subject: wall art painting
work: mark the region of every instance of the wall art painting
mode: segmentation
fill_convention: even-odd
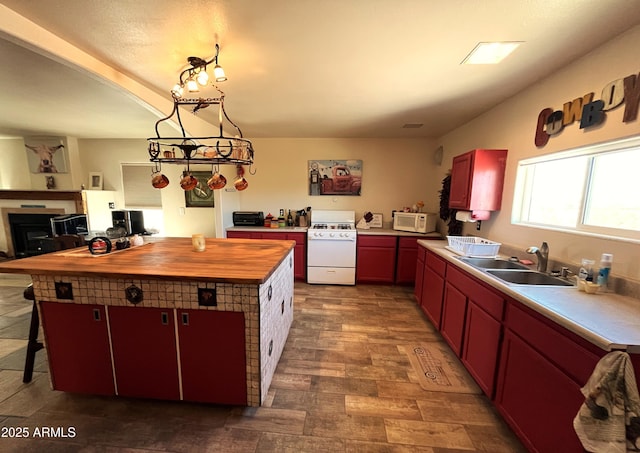
[[[66,155],[66,151],[62,140],[53,138],[51,139],[32,139],[25,141],[25,145],[29,167],[32,173],[67,173]]]
[[[363,160],[309,160],[308,165],[309,195],[346,195],[359,196],[361,192],[362,168]]]

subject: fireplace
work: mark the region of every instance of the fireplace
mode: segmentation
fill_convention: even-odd
[[[21,258],[38,255],[54,251],[52,237],[51,218],[59,214],[30,214],[14,213],[8,215],[11,237],[16,258]]]
[[[4,226],[5,236],[7,240],[7,255],[11,257],[21,258],[43,254],[53,251],[54,245],[52,239],[51,218],[64,214],[64,209],[50,208],[1,208],[2,218]]]

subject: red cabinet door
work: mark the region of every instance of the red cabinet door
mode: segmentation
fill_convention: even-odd
[[[363,236],[358,238],[356,268],[356,281],[359,283],[394,283],[396,253],[396,236]]]
[[[454,157],[452,165],[449,207],[459,209],[486,211],[500,210],[501,204],[507,154],[507,150],[483,149],[476,149],[458,156]]]
[[[178,400],[180,398],[174,316],[173,309],[126,307],[114,306],[108,308],[117,388],[119,395],[149,398]]]
[[[441,329],[441,322],[443,301],[444,289],[444,279],[430,267],[427,264],[424,268],[421,297],[421,307],[423,311],[437,329]]]
[[[183,400],[224,404],[247,405],[245,338],[245,327],[244,314],[240,312],[197,310],[186,310],[178,309],[178,331],[180,346],[180,357],[183,393]]]
[[[52,383],[55,390],[103,395],[114,395],[115,391],[109,346],[108,331],[104,307],[96,305],[85,305],[49,302],[40,302],[41,312]]]
[[[418,246],[417,242],[418,238],[406,237],[400,237],[398,240],[398,247],[395,283],[398,284],[414,284],[416,275],[416,268],[418,253]]]
[[[356,270],[356,278],[358,283],[393,283],[394,278],[395,260],[395,249],[367,247],[359,247],[358,252]]]
[[[473,301],[469,299],[467,310],[463,352],[461,360],[486,395],[492,398],[494,394],[498,355],[502,329],[502,324],[476,305]]]
[[[552,364],[543,356],[509,330],[506,330],[501,355],[500,374],[496,393],[495,404],[506,420],[530,451],[544,452],[583,453],[583,448],[573,428],[573,420],[584,400],[578,385]]]
[[[422,291],[424,278],[425,266],[425,258],[426,248],[419,246],[417,254],[417,262],[415,272],[415,277],[414,294],[418,305],[422,307]]]
[[[303,281],[307,280],[306,279],[306,233],[287,233],[287,239],[296,241],[296,245],[294,249],[294,275],[295,279]]]
[[[449,283],[445,283],[445,288],[442,312],[441,331],[442,336],[447,342],[455,353],[459,356],[461,355],[467,300],[466,296],[456,288]]]
[[[471,174],[473,159],[473,153],[470,152],[454,157],[452,164],[451,179],[449,202],[449,207],[459,209],[468,209],[469,205],[471,181],[472,174]]]

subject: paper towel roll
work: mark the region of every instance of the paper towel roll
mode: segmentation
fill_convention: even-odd
[[[472,217],[472,212],[470,211],[457,211],[455,216],[456,220],[464,222],[474,222],[477,220]]]

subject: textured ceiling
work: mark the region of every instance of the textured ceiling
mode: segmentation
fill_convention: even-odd
[[[133,79],[154,93],[170,100],[169,91],[190,55],[212,57],[216,41],[222,47],[219,60],[230,79],[220,86],[226,94],[226,111],[248,137],[437,137],[464,123],[640,22],[640,7],[637,0],[481,0],[348,0],[282,0],[269,2],[209,0],[149,0],[127,1],[79,0],[0,0],[0,59],[0,134],[17,135],[51,134],[81,137],[149,137],[159,113],[152,99],[139,99],[117,86],[118,74]],[[81,70],[49,51],[41,52],[38,34],[20,36],[1,15],[18,14],[114,69],[107,84],[99,72]],[[460,62],[479,41],[524,41],[523,45],[500,65],[460,66]],[[215,124],[214,112],[203,111],[199,116]],[[401,128],[406,123],[424,123],[422,128]]]

